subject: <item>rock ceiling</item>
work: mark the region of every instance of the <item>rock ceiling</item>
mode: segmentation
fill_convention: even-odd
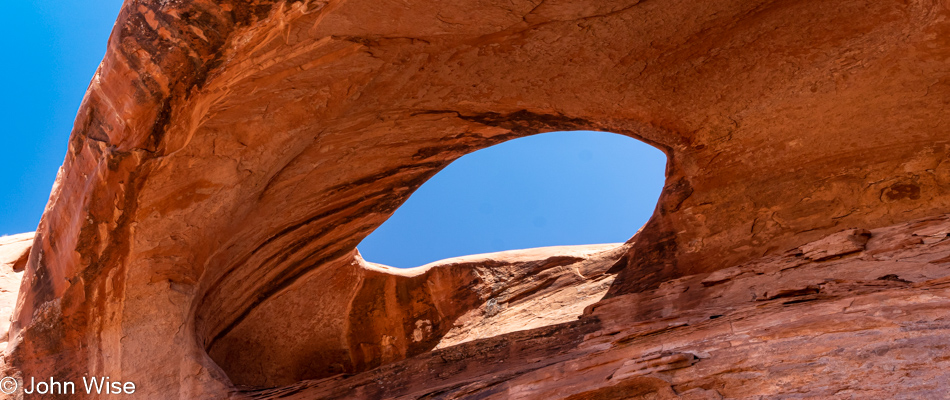
[[[782,257],[789,251],[849,228],[877,229],[950,211],[950,5],[945,1],[783,1],[745,0],[681,1],[289,1],[127,0],[79,111],[66,156],[30,254],[11,331],[6,367],[34,376],[77,377],[92,373],[137,380],[143,398],[226,398],[238,386],[275,386],[342,373],[354,374],[409,357],[433,357],[427,332],[448,333],[457,319],[507,289],[512,297],[538,272],[557,280],[580,267],[570,284],[592,288],[607,281],[604,314],[561,325],[564,339],[558,346],[574,346],[584,335],[638,316],[642,293],[661,292],[682,278],[707,276],[765,257]],[[424,181],[459,156],[510,139],[552,130],[605,130],[637,138],[667,153],[667,181],[652,220],[624,247],[595,254],[542,254],[515,261],[503,258],[466,266],[450,266],[411,277],[369,266],[354,252],[357,243],[384,220]],[[657,367],[642,359],[627,380],[587,396],[675,391],[635,371]],[[695,362],[687,356],[666,355],[660,366]],[[516,281],[493,288],[491,270]],[[516,334],[486,329],[485,337]],[[588,393],[576,385],[564,393]],[[542,293],[555,293],[562,281]]]

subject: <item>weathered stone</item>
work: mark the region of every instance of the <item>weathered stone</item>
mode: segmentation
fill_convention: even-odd
[[[594,399],[637,398],[700,399],[817,398],[942,398],[950,387],[950,352],[945,345],[950,335],[950,239],[889,251],[884,258],[865,255],[821,261],[804,261],[795,253],[763,257],[740,267],[743,271],[724,283],[705,285],[706,273],[677,279],[677,289],[651,290],[612,298],[592,306],[580,321],[506,334],[429,352],[355,375],[300,383],[276,389],[244,391],[239,398],[261,399],[444,398],[501,399],[517,398]],[[910,234],[919,228],[950,229],[950,214],[874,230],[868,246]],[[749,291],[789,294],[763,300]],[[792,293],[802,287],[814,287],[818,293]],[[889,274],[900,276],[900,280],[878,279]]]
[[[820,261],[865,250],[865,246],[872,234],[868,231],[863,229],[856,230],[847,230],[829,236],[821,240],[806,245],[801,248],[804,257],[811,260]]]
[[[587,306],[601,299],[615,277],[605,273],[628,247],[615,244],[545,248],[454,258],[416,268],[402,270],[365,262],[357,255],[349,267],[330,279],[308,279],[302,283],[305,292],[329,294],[317,297],[280,296],[256,309],[229,335],[209,345],[209,354],[234,383],[245,386],[268,387],[290,384],[301,380],[328,377],[342,373],[360,372],[438,348],[443,348],[482,338],[576,320]],[[301,324],[310,325],[311,331],[305,337],[292,327]]]
[[[531,397],[696,394],[738,397],[808,392],[817,397],[871,393],[876,397],[945,393],[944,366],[924,363],[922,353],[942,355],[943,284],[936,276],[946,262],[915,251],[943,246],[939,222],[950,209],[950,112],[950,8],[944,1],[797,1],[732,0],[663,2],[491,1],[142,0],[125,2],[103,58],[80,107],[64,160],[27,262],[4,365],[22,376],[112,376],[137,382],[141,398],[229,398],[238,384],[267,385],[343,372],[354,373],[274,389],[307,397],[371,397],[442,393],[446,396]],[[563,265],[545,270],[562,300],[571,285],[593,289],[610,278],[606,299],[586,307],[590,312],[578,321],[511,333],[515,321],[528,321],[487,289],[456,290],[493,277],[468,275],[512,260],[488,260],[470,268],[433,268],[450,276],[403,276],[365,265],[354,248],[430,176],[464,154],[511,139],[549,130],[606,130],[648,142],[668,154],[667,180],[652,220],[614,258],[580,261],[604,272],[565,281]],[[697,364],[617,383],[605,379],[624,362],[656,352],[698,354]],[[858,245],[821,245],[820,266],[792,251],[848,227],[864,227],[874,234],[863,251],[836,258]],[[497,287],[532,311],[549,281],[532,282],[529,273],[512,271],[525,281]],[[277,351],[256,374],[236,365],[260,348]],[[430,331],[467,342],[430,351]],[[878,238],[880,228],[933,215],[902,232]],[[471,316],[471,331],[450,331],[455,315]],[[514,264],[525,266],[558,257],[549,254]],[[459,294],[449,313],[435,306]],[[501,315],[501,329],[478,324]],[[699,354],[724,351],[714,364]],[[709,275],[738,265],[740,274]],[[857,339],[845,332],[885,332]],[[899,371],[913,376],[888,386]],[[621,346],[610,341],[613,335],[631,338]],[[305,363],[314,354],[334,362]],[[822,361],[839,374],[816,370]],[[656,333],[637,339],[640,327]],[[434,293],[412,286],[431,283]],[[668,325],[689,320],[687,329]]]
[[[0,351],[7,346],[9,323],[16,305],[23,272],[30,250],[34,236],[33,232],[0,237]]]

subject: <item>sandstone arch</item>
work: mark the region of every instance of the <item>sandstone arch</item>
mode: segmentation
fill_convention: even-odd
[[[361,235],[358,250],[313,269],[245,313],[224,329],[199,332],[199,339],[211,357],[236,385],[262,387],[291,384],[298,381],[361,372],[414,355],[476,339],[577,320],[585,307],[602,298],[615,275],[606,273],[636,238],[630,239],[628,244],[564,246],[483,255],[454,257],[403,270],[373,263],[376,259],[363,260],[365,239]],[[200,302],[199,316],[232,309],[224,296]],[[549,168],[554,164],[534,158],[545,156],[523,151],[520,155]],[[575,133],[559,139],[577,141],[594,132]],[[526,191],[503,193],[507,197],[523,196]],[[606,203],[602,200],[587,199],[590,204]],[[627,149],[641,143],[624,143]],[[632,184],[628,182],[610,182],[615,185]],[[567,184],[558,193],[571,190]],[[615,139],[632,142],[630,138]]]
[[[729,267],[765,255],[774,255],[848,227],[873,228],[949,211],[950,145],[947,138],[949,5],[942,1],[839,2],[728,0],[715,1],[505,2],[478,0],[457,3],[350,1],[128,1],[124,5],[104,59],[84,98],[64,162],[36,237],[18,303],[7,364],[32,375],[82,376],[90,371],[145,380],[143,396],[222,398],[232,384],[204,351],[248,314],[303,277],[324,273],[350,261],[354,246],[419,184],[457,156],[507,139],[552,130],[581,129],[612,131],[638,138],[663,150],[669,158],[668,180],[653,219],[611,271],[619,274],[609,293],[612,297],[656,289],[661,282]]]

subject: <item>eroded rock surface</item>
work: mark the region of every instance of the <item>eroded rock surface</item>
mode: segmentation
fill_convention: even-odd
[[[522,348],[509,337],[525,337],[522,369],[576,355],[572,349],[608,325],[634,332],[639,315],[651,315],[643,324],[662,324],[646,310],[670,309],[669,318],[685,318],[715,303],[709,294],[738,278],[730,303],[754,294],[757,301],[733,305],[750,313],[749,333],[772,322],[754,312],[802,296],[821,296],[839,289],[806,279],[793,286],[756,280],[737,267],[766,257],[825,266],[875,251],[875,229],[950,211],[950,61],[950,5],[945,1],[799,1],[781,0],[643,1],[479,0],[447,2],[356,0],[128,0],[123,6],[103,60],[83,99],[63,162],[26,265],[5,359],[5,373],[66,379],[92,375],[137,381],[141,398],[227,398],[238,381],[265,385],[336,370],[384,374],[404,356],[427,357],[454,349],[501,357]],[[614,277],[604,300],[585,320],[542,329],[542,336],[521,332],[426,352],[408,339],[429,326],[403,305],[420,304],[423,315],[450,297],[453,284],[466,285],[465,275],[400,277],[357,269],[355,246],[427,179],[461,155],[514,138],[549,130],[603,130],[638,138],[663,150],[668,155],[667,181],[653,217],[604,273]],[[941,330],[915,330],[943,308],[938,300],[918,312],[914,307],[942,289],[938,283],[904,284],[875,277],[840,295],[856,302],[894,295],[896,311],[908,313],[891,326],[930,337]],[[682,393],[649,377],[595,390],[580,380],[591,377],[566,368],[579,396],[608,397],[624,393]],[[685,355],[643,353],[634,345],[629,352],[606,350],[618,366],[634,359],[620,375],[693,362]],[[257,346],[283,352],[256,375],[226,365]],[[351,303],[388,316],[340,336],[314,333],[348,331]],[[288,359],[324,350],[352,363],[282,365]],[[446,315],[464,320],[486,292],[468,290]],[[873,233],[868,243],[834,239],[809,249],[800,246],[857,227]],[[733,360],[753,380],[771,359]],[[815,300],[786,305],[807,316],[824,302]],[[430,374],[467,375],[449,369],[412,375],[422,391]],[[395,286],[423,296],[405,301],[386,292]],[[432,329],[460,339],[474,338],[433,321]],[[856,360],[858,347],[842,345],[841,360]],[[427,281],[444,293],[408,290]],[[665,291],[688,287],[688,295],[669,297]],[[662,333],[649,340],[672,340],[677,333]],[[853,315],[862,325],[879,317]],[[487,362],[477,368],[487,371],[503,364]],[[552,357],[546,346],[570,353]],[[470,328],[492,334],[489,324]],[[779,385],[763,377],[754,385]],[[725,327],[724,317],[707,323]],[[554,396],[542,390],[525,396]]]
[[[15,309],[23,273],[35,235],[31,232],[0,237],[0,348],[6,348],[9,334],[8,329],[10,325],[9,322]]]
[[[687,276],[663,283],[657,289],[615,297],[591,306],[579,321],[501,335],[430,352],[357,375],[302,382],[281,388],[243,393],[239,398],[268,399],[364,399],[385,398],[408,399],[453,398],[484,399],[741,399],[784,398],[857,399],[901,398],[912,399],[946,398],[950,388],[950,215],[871,230],[866,250],[821,262],[804,257],[798,248],[781,255],[768,256],[722,271]],[[819,245],[837,237],[832,237],[805,246]]]
[[[346,267],[333,270],[338,275],[328,278],[319,275],[299,282],[289,293],[312,293],[310,297],[279,296],[257,309],[235,328],[233,334],[211,344],[209,354],[238,386],[268,387],[291,384],[303,380],[360,372],[438,348],[448,347],[476,339],[577,320],[586,306],[602,299],[615,276],[606,273],[630,245],[603,245],[542,248],[454,258],[411,269],[398,269],[366,262],[355,254]],[[291,327],[307,324],[312,330],[304,337]]]

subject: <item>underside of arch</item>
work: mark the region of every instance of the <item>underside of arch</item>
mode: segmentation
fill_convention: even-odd
[[[10,337],[18,337],[7,364],[37,376],[55,372],[57,377],[112,373],[149,380],[142,393],[177,387],[182,397],[216,398],[233,390],[232,382],[207,355],[252,313],[265,309],[301,281],[330,292],[320,296],[357,296],[354,247],[427,179],[461,155],[513,138],[554,130],[602,130],[628,135],[662,149],[668,157],[667,181],[653,218],[604,273],[616,274],[607,299],[654,290],[671,280],[715,271],[782,252],[847,228],[873,228],[950,211],[950,145],[946,133],[950,81],[947,4],[927,1],[836,2],[735,0],[704,2],[463,1],[452,4],[392,1],[193,1],[126,1],[110,39],[108,51],[83,100],[64,162],[30,256]]]

